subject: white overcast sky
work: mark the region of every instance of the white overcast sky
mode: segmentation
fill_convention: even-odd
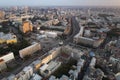
[[[120,0],[0,0],[0,6],[19,6],[23,5],[36,6],[120,6]]]

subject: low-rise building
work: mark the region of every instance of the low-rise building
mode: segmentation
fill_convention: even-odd
[[[16,75],[12,74],[6,79],[11,80],[15,80],[15,76]]]
[[[36,43],[23,49],[19,51],[19,54],[21,58],[25,58],[24,57],[32,54],[39,50],[41,50],[41,47],[39,43]]]
[[[45,21],[46,22],[42,23],[42,26],[50,26],[55,25],[59,23],[59,20],[57,19],[51,19],[53,20]]]
[[[120,80],[120,72],[115,75],[116,79],[116,80]]]
[[[45,32],[45,35],[48,37],[53,38],[57,37],[57,33],[55,32]]]
[[[74,42],[77,43],[83,44],[87,46],[87,45],[90,46],[95,47],[95,48],[100,46],[101,43],[103,43],[104,39],[100,39],[96,40],[91,38],[83,37],[74,37]]]
[[[0,57],[1,60],[2,58],[5,62],[6,63],[11,61],[15,59],[13,52],[9,52],[9,53]]]
[[[0,59],[0,72],[8,68],[7,67],[7,66],[4,60],[2,59]]]
[[[102,32],[99,32],[95,26],[95,28],[93,27],[89,27],[81,26],[80,24],[80,29],[79,33],[74,36],[74,42],[77,44],[81,44],[87,46],[93,47],[96,48],[100,46],[102,44],[100,43],[104,43],[103,42],[106,37],[106,33]]]
[[[69,77],[65,75],[64,75],[58,80],[69,80]]]
[[[59,66],[60,68],[61,62],[52,61],[50,62],[47,64],[46,64],[41,67],[40,66],[40,71],[41,75],[45,76],[44,77],[48,76],[54,72]]]
[[[33,68],[30,66],[25,67],[21,72],[20,72],[16,75],[15,76],[15,80],[29,80],[33,74]]]
[[[33,61],[30,65],[31,67],[32,65],[35,71],[38,70],[41,65],[42,65],[41,60],[37,60]]]
[[[5,34],[2,32],[0,32],[0,44],[5,43],[9,44],[16,43],[17,43],[17,39],[16,35],[15,35],[11,33]]]
[[[81,70],[84,65],[85,61],[83,59],[79,59],[77,63],[77,71],[80,72],[81,72]]]
[[[33,74],[32,78],[29,80],[42,80],[42,77],[41,76],[37,74]]]
[[[96,58],[94,56],[91,60],[91,61],[89,66],[94,68],[96,63]]]
[[[110,42],[106,44],[105,49],[113,54],[116,53],[120,53],[120,48],[119,50],[120,46],[120,39],[112,41],[110,41]]]
[[[102,80],[103,76],[104,78],[104,73],[101,69],[97,69],[89,67],[87,70],[87,71],[84,77],[83,76],[83,80]]]

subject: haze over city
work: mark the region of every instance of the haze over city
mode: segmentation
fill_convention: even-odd
[[[24,5],[29,6],[120,6],[120,0],[0,0],[0,6],[26,6]]]
[[[120,0],[0,0],[0,80],[120,80]]]

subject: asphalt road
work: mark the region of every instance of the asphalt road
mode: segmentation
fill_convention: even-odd
[[[83,80],[84,76],[86,73],[88,68],[91,61],[91,58],[87,58],[87,60],[86,60],[84,65],[81,71],[78,75],[78,80]]]
[[[73,40],[74,36],[78,33],[80,29],[79,24],[75,18],[75,17],[74,15],[71,19],[71,30],[72,28],[71,32],[72,31],[71,33],[70,31],[71,35],[68,35],[66,41],[65,39],[64,44],[68,44],[69,42],[73,42]]]
[[[74,37],[78,32],[79,34],[80,28],[79,23],[77,21],[74,16],[71,18],[71,27],[72,31],[71,29],[72,32],[71,33],[70,31],[71,35],[68,35],[66,40],[64,41],[64,45],[68,44],[73,42]],[[85,74],[85,73],[87,70],[89,66],[91,59],[88,58],[85,63],[82,70],[78,75],[78,80],[82,80]],[[75,45],[76,45],[76,44],[75,43]]]

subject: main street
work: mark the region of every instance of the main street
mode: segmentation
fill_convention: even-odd
[[[77,46],[77,45],[73,43],[74,36],[78,33],[79,33],[80,29],[80,28],[79,24],[75,18],[76,17],[72,17],[71,20],[71,30],[72,28],[71,32],[72,31],[71,33],[70,31],[71,35],[67,36],[67,38],[64,43],[64,45],[69,44],[67,43],[71,43],[76,46]],[[82,70],[78,75],[78,80],[82,80],[85,74],[85,73],[87,70],[90,63],[91,59],[87,59],[85,62],[85,64]],[[85,47],[83,47],[79,45],[79,47],[80,47],[88,49]]]
[[[74,15],[71,19],[71,30],[72,28],[71,32],[72,30],[71,35],[67,36],[67,38],[64,42],[64,44],[66,44],[70,42],[74,42],[73,41],[74,36],[78,33],[80,29],[79,24],[75,18],[75,17]]]

